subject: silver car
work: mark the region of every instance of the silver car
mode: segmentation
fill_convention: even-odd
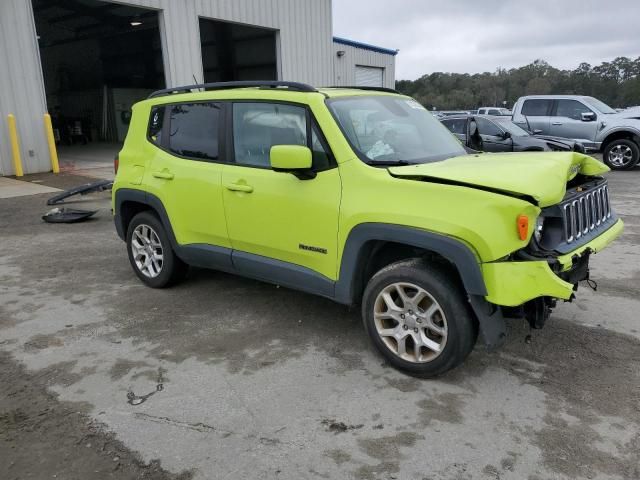
[[[603,153],[603,160],[610,168],[618,170],[633,168],[640,160],[640,109],[634,108],[618,112],[596,98],[586,96],[568,95],[538,95],[519,98],[513,109],[513,122],[534,133],[566,138],[582,143],[588,151],[598,151]]]

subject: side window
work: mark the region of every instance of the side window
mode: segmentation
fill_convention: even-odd
[[[588,113],[592,111],[582,103],[578,101],[574,100],[564,99],[560,99],[557,103],[557,107],[555,116],[560,117],[565,117],[570,118],[576,120],[581,120],[582,113]]]
[[[157,145],[160,145],[162,141],[162,132],[164,120],[165,108],[164,106],[155,106],[151,110],[148,128],[147,137],[151,142]]]
[[[497,116],[501,115],[500,114],[499,110],[495,109],[490,109],[488,112],[489,115]]]
[[[312,129],[312,140],[311,144],[312,156],[312,165],[314,170],[319,171],[326,170],[332,165],[332,161],[327,149],[325,146],[318,133],[318,129],[314,122]]]
[[[220,105],[212,103],[184,103],[170,106],[170,122],[168,147],[171,152],[184,157],[201,160],[217,160],[219,156],[219,129]]]
[[[443,125],[449,129],[452,133],[462,135],[466,135],[466,119],[451,119],[447,120],[442,120]]]
[[[550,109],[552,102],[551,100],[543,99],[529,99],[524,102],[521,113],[526,116],[548,116],[550,112]]]
[[[270,148],[275,145],[296,145],[307,146],[307,119],[306,110],[302,107],[283,104],[257,103],[233,103],[233,138],[236,163],[245,165],[265,167],[270,167]]]
[[[476,120],[478,126],[478,130],[480,135],[501,136],[503,131],[492,122],[479,116]]]

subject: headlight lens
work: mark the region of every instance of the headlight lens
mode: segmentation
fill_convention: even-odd
[[[535,238],[537,242],[540,242],[541,240],[544,227],[544,217],[538,217],[536,221],[536,223],[534,233]]]

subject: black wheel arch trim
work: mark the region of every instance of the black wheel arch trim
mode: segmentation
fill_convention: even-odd
[[[122,240],[126,240],[127,227],[124,223],[124,219],[122,216],[122,205],[127,202],[132,202],[148,206],[157,213],[168,236],[174,251],[178,246],[174,233],[165,208],[160,199],[154,195],[141,190],[124,188],[120,188],[114,192],[114,220],[117,233]]]
[[[377,223],[364,223],[358,225],[351,230],[346,241],[342,257],[339,276],[335,290],[335,300],[341,303],[350,304],[356,299],[358,286],[358,273],[364,267],[367,260],[362,254],[366,243],[372,241],[385,241],[399,243],[431,251],[440,255],[453,264],[459,273],[467,294],[472,295],[486,296],[487,292],[478,260],[473,252],[463,242],[447,236],[415,228],[400,225]]]

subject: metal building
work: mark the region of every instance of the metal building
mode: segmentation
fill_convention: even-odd
[[[318,85],[363,85],[394,86],[394,51],[332,37],[332,0],[75,0],[1,0],[0,5],[0,158],[0,175],[15,174],[6,116],[10,113],[15,115],[22,165],[25,173],[51,171],[51,166],[43,115],[48,112],[52,115],[56,141],[71,149],[81,149],[82,145],[108,142],[117,147],[126,133],[131,105],[157,88],[211,81],[251,80],[292,80]]]
[[[335,54],[334,65],[335,85],[370,86],[383,86],[387,88],[395,88],[395,57],[399,51],[379,47],[338,37],[333,37],[333,47]]]

